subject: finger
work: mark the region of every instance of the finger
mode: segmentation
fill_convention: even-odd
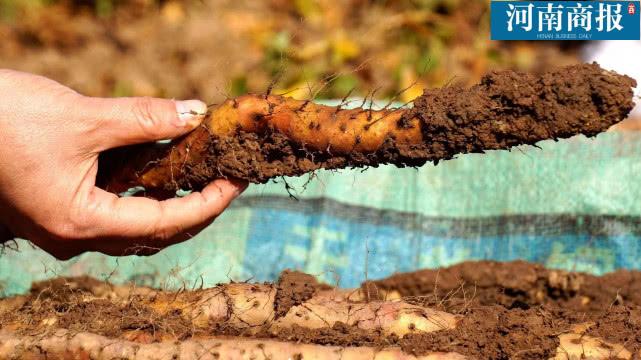
[[[98,152],[116,147],[133,144],[174,138],[192,130],[201,123],[207,111],[207,105],[201,101],[197,100],[178,101],[166,99],[144,97],[134,98],[94,98],[86,97],[81,100],[83,104],[77,108],[84,110],[83,119],[92,119],[92,124],[96,124],[92,132],[93,137],[92,142],[98,147],[94,150]]]
[[[93,245],[93,249],[112,255],[130,254],[137,250],[152,249],[151,253],[170,245],[187,239],[212,222],[247,186],[245,182],[222,180],[216,180],[199,192],[193,193],[181,198],[175,198],[163,201],[158,201],[141,197],[125,197],[119,198],[112,194],[95,187],[95,201],[104,204],[101,211],[97,212],[97,219],[92,219],[96,224],[94,238],[104,239]]]
[[[15,238],[13,234],[9,229],[9,228],[2,224],[0,224],[0,247],[1,249],[3,243],[5,243],[9,242]]]

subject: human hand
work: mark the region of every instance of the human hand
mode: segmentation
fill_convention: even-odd
[[[15,237],[6,226],[0,223],[0,254],[2,254],[2,250],[5,248],[3,247],[8,245],[6,244],[15,239]]]
[[[44,77],[8,70],[0,70],[0,223],[4,223],[16,237],[25,238],[60,259],[66,259],[86,251],[97,251],[112,255],[139,254],[150,254],[172,244],[188,239],[212,222],[248,185],[244,181],[216,180],[202,190],[183,197],[160,201],[139,197],[120,197],[96,187],[95,183],[98,166],[98,154],[110,148],[177,137],[193,129],[200,124],[207,109],[205,104],[196,100],[182,101],[148,98],[94,98],[82,96],[72,90]]]

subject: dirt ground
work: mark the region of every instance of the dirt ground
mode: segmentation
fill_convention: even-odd
[[[376,90],[376,98],[388,98],[405,88],[402,102],[417,97],[426,87],[439,87],[449,83],[473,84],[491,69],[509,69],[535,71],[578,62],[578,42],[490,42],[489,36],[488,2],[483,0],[389,1],[345,0],[279,0],[257,1],[231,0],[2,0],[0,6],[0,66],[41,74],[59,81],[85,94],[96,96],[146,95],[182,98],[196,97],[212,103],[248,92],[261,93],[277,78],[276,90],[300,98],[340,98],[353,89],[353,96],[364,96]]]
[[[171,292],[110,285],[91,278],[60,278],[34,284],[29,295],[0,300],[0,332],[9,332],[25,337],[34,336],[43,337],[61,328],[74,332],[86,332],[145,344],[163,341],[184,341],[197,338],[218,337],[269,339],[298,344],[317,344],[326,346],[387,348],[396,347],[406,354],[455,353],[477,359],[548,359],[558,353],[559,335],[577,326],[584,326],[581,337],[597,337],[605,344],[622,344],[628,353],[639,354],[641,347],[641,272],[621,270],[600,277],[586,274],[546,269],[539,265],[518,261],[506,263],[483,261],[464,263],[447,268],[398,274],[385,279],[363,283],[360,289],[340,290],[316,282],[313,276],[285,270],[276,284],[227,284],[227,303],[234,303],[231,286],[245,286],[252,295],[253,310],[263,307],[261,292],[266,288],[274,299],[269,322],[249,327],[251,316],[239,323],[231,316],[206,322],[188,316],[190,310],[201,305],[201,295],[212,293],[200,289]],[[455,315],[459,318],[455,327],[429,332],[410,331],[401,335],[379,329],[368,329],[358,324],[327,320],[326,326],[309,327],[305,324],[289,326],[276,325],[280,319],[290,319],[292,312],[300,314],[301,309],[311,309],[321,303],[318,299],[328,299],[327,294],[336,297],[342,296],[348,306],[399,301]]]
[[[600,337],[616,343],[624,343],[635,353],[641,349],[641,272],[621,270],[600,277],[581,273],[550,270],[538,265],[520,261],[504,263],[484,261],[480,262],[467,262],[444,269],[426,270],[394,276],[362,285],[367,292],[386,291],[395,291],[409,302],[437,308],[464,315],[464,325],[454,332],[467,328],[468,333],[457,333],[456,336],[470,339],[472,343],[463,342],[454,346],[464,352],[468,351],[480,356],[489,349],[507,350],[511,355],[534,344],[543,359],[553,342],[552,336],[565,327],[581,322],[594,322],[594,326],[589,328],[587,334]],[[421,350],[445,347],[449,340],[436,335],[421,337],[415,348]]]

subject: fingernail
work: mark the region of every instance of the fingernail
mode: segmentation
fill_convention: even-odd
[[[178,115],[174,124],[179,127],[185,127],[194,128],[199,125],[205,115],[207,111],[207,105],[199,100],[186,100],[182,101],[175,101],[176,109]]]

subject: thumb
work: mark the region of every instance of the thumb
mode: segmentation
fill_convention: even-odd
[[[192,100],[180,101],[165,99],[144,97],[136,98],[85,98],[86,103],[81,107],[91,114],[89,118],[93,119],[99,126],[96,133],[99,138],[94,142],[98,147],[97,151],[103,151],[114,147],[174,138],[184,134],[196,128],[202,121],[207,111],[207,105],[200,100]]]

